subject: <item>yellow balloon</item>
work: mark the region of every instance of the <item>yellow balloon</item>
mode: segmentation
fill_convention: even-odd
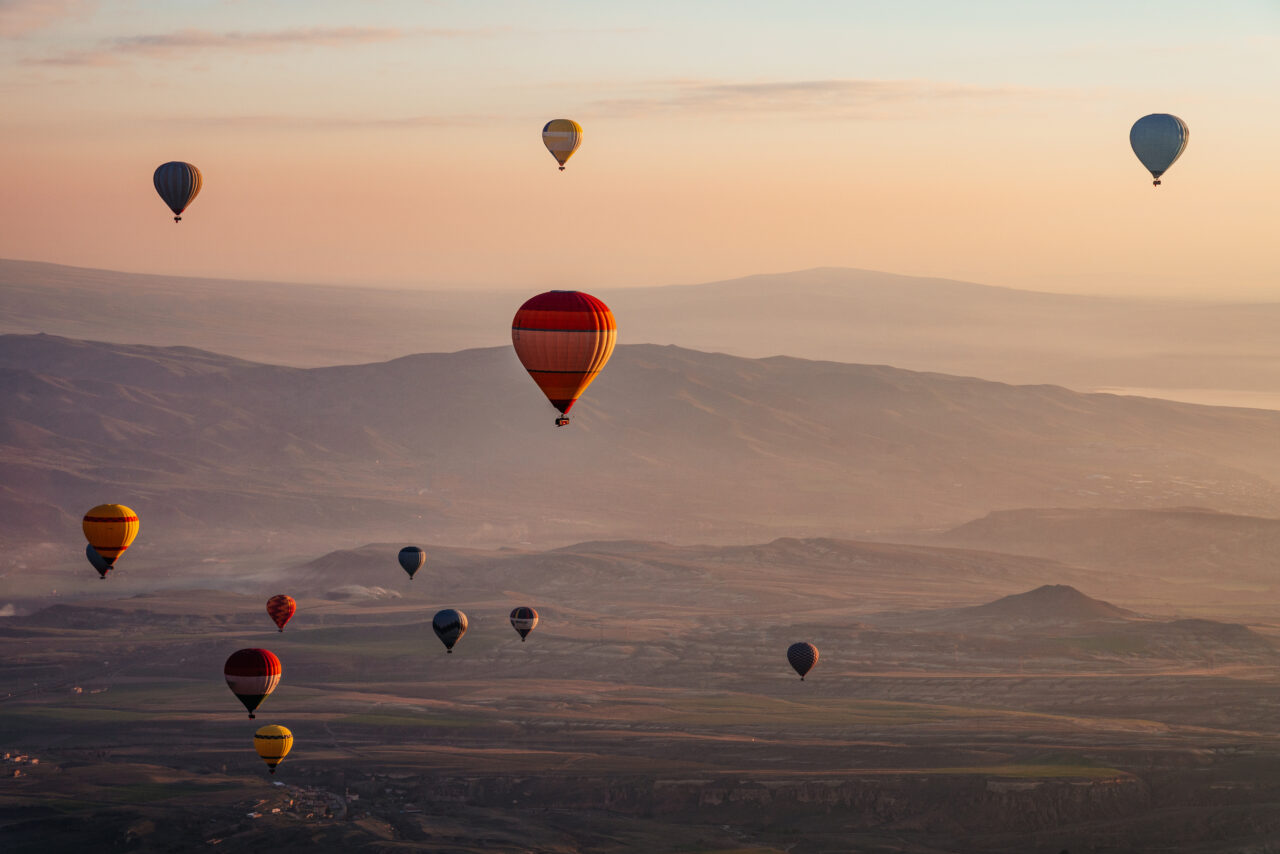
[[[132,509],[120,504],[103,504],[93,508],[86,513],[82,523],[82,529],[89,543],[110,567],[134,540],[139,530],[139,521],[137,515]]]
[[[275,725],[267,725],[257,730],[254,737],[255,747],[259,755],[269,767],[271,775],[275,773],[276,766],[287,756],[291,749],[293,742],[293,737],[291,731],[283,726]]]
[[[542,136],[544,144],[559,164],[560,171],[564,171],[566,162],[581,145],[583,134],[583,129],[577,122],[566,119],[557,119],[549,122],[543,127]]]

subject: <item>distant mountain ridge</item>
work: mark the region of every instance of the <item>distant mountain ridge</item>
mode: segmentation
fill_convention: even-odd
[[[918,542],[954,547],[984,549],[1049,558],[1083,567],[1155,578],[1208,579],[1229,577],[1270,586],[1275,576],[1276,555],[1280,553],[1280,519],[1227,513],[1205,507],[1137,508],[1112,509],[1056,507],[996,511],[953,529],[919,538]]]
[[[1241,304],[1057,294],[855,269],[821,268],[702,284],[636,288],[587,287],[615,310],[621,344],[654,343],[756,358],[778,355],[934,371],[1016,383],[1056,383],[1080,390],[1115,388],[1171,389],[1167,396],[1234,389],[1249,401],[1280,393],[1280,303]],[[188,345],[253,360],[303,367],[382,361],[412,354],[505,345],[513,312],[537,287],[506,291],[384,289],[142,275],[0,259],[0,333],[45,333],[128,344]]]
[[[1089,596],[1069,584],[1047,584],[1025,592],[1008,595],[982,605],[913,611],[892,611],[862,617],[871,630],[866,642],[886,644],[885,632],[904,646],[946,646],[948,637],[956,649],[981,650],[985,655],[1024,656],[1040,661],[1056,660],[1060,666],[1075,660],[1213,662],[1220,660],[1271,666],[1280,656],[1273,642],[1243,624],[1204,619],[1172,619],[1147,616]]]
[[[538,544],[619,537],[687,542],[756,542],[781,535],[859,537],[875,531],[947,527],[1002,509],[1051,504],[1122,507],[1209,504],[1223,511],[1264,515],[1280,511],[1280,413],[1200,407],[1154,400],[1077,393],[1051,386],[1015,386],[937,374],[779,357],[755,360],[652,345],[622,345],[563,431],[551,426],[553,413],[507,347],[406,357],[388,362],[307,370],[258,364],[188,349],[109,345],[44,336],[0,336],[0,538],[11,544],[79,538],[78,519],[87,504],[122,500],[144,515],[139,556],[151,545],[201,539],[228,546],[312,551],[377,538],[484,545]]]

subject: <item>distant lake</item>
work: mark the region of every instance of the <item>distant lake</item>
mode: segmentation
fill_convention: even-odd
[[[1221,389],[1175,388],[1103,387],[1092,390],[1095,392],[1156,398],[1205,405],[1280,410],[1280,392]]]

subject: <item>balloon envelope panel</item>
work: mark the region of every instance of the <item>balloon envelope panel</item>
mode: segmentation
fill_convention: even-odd
[[[512,334],[513,346],[522,364],[553,406],[566,414],[608,361],[616,344],[616,322],[612,313],[602,301],[588,294],[575,291],[550,291],[531,298],[522,305],[513,319]]]
[[[582,142],[583,132],[582,128],[576,121],[565,119],[557,119],[549,122],[543,127],[542,138],[545,146],[556,160],[562,169],[567,161],[580,146]]]
[[[82,529],[90,545],[110,567],[131,544],[139,531],[139,519],[133,510],[121,504],[104,504],[96,506],[87,512],[82,522]]]
[[[281,631],[296,612],[296,601],[290,596],[283,594],[279,594],[268,600],[266,608],[269,615]]]
[[[510,621],[513,627],[519,634],[522,640],[538,625],[539,616],[535,609],[525,606],[514,608],[510,615]]]
[[[255,733],[254,742],[256,751],[268,766],[273,774],[277,765],[286,757],[291,750],[293,743],[293,736],[290,730],[285,727],[277,725],[270,725],[259,728]]]
[[[437,613],[433,618],[432,625],[434,631],[449,651],[467,631],[468,623],[466,615],[460,611],[453,609],[446,609]]]
[[[273,692],[279,683],[282,675],[282,668],[279,660],[271,651],[264,649],[251,648],[238,650],[229,657],[224,667],[224,676],[229,687],[251,714],[266,697]]]
[[[401,566],[412,579],[415,574],[425,563],[425,553],[420,547],[403,547],[398,554],[398,559]]]
[[[1189,138],[1189,128],[1180,118],[1169,114],[1151,114],[1140,119],[1131,127],[1130,140],[1134,153],[1155,179],[1159,179],[1180,156],[1185,149]]]
[[[86,557],[95,570],[99,572],[100,576],[105,577],[112,568],[112,564],[106,561],[94,548],[91,544],[86,544]]]
[[[202,186],[202,176],[199,170],[192,164],[179,161],[171,161],[163,164],[156,169],[153,175],[153,182],[156,190],[166,204],[176,216],[180,216],[198,194]]]
[[[819,657],[818,649],[812,644],[805,642],[798,642],[790,646],[787,651],[787,660],[800,676],[802,680],[807,673],[815,666]]]

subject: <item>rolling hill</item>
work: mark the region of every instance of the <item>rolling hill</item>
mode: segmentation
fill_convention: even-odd
[[[1195,503],[1224,511],[1264,515],[1280,511],[1280,413],[1195,406],[1148,399],[1079,394],[1052,386],[1018,386],[889,368],[776,358],[753,360],[659,346],[622,346],[565,431],[552,429],[550,409],[506,348],[411,356],[383,363],[311,369],[263,365],[186,349],[98,344],[46,336],[0,336],[0,534],[10,546],[73,538],[84,506],[119,500],[143,513],[146,544],[201,542],[218,549],[319,550],[382,538],[472,545],[561,543],[589,538],[630,537],[686,542],[750,542],[781,535],[823,536],[952,526],[996,510],[1048,505],[1157,508]]]
[[[1042,586],[1030,591],[1010,595],[984,605],[970,607],[956,614],[974,620],[1013,620],[1042,623],[1057,622],[1075,622],[1099,620],[1123,620],[1137,616],[1134,612],[1088,596],[1068,585],[1056,584]]]
[[[1194,662],[1271,665],[1280,657],[1273,642],[1244,625],[1206,619],[1172,619],[1146,616],[1089,596],[1069,584],[1056,583],[1009,595],[981,605],[865,615],[862,621],[887,635],[888,639],[868,633],[879,645],[888,645],[896,636],[901,646],[945,651],[948,645],[971,656],[1011,659],[1032,658],[1043,668],[1051,660],[1063,664],[1088,660]],[[1123,580],[1105,575],[1099,580],[1113,590],[1128,586]]]
[[[1048,558],[1098,570],[1178,580],[1183,583],[1206,579],[1231,579],[1246,592],[1271,594],[1275,586],[1276,555],[1280,553],[1280,519],[1224,513],[1199,506],[1162,509],[1040,508],[998,511],[947,531],[917,541],[953,547],[983,549]]]

